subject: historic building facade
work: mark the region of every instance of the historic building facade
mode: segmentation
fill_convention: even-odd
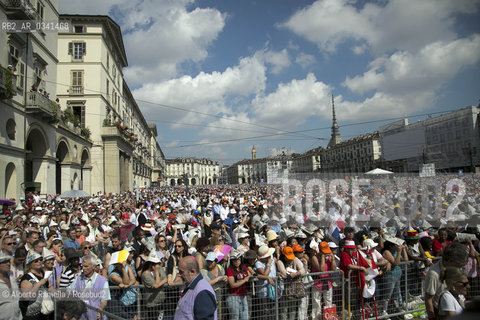
[[[351,139],[342,142],[329,147],[321,152],[321,172],[344,173],[363,173],[381,166],[381,150],[378,132],[368,134],[360,135]]]
[[[165,176],[165,157],[156,140],[156,127],[147,123],[122,76],[122,69],[128,65],[119,26],[107,16],[58,15],[58,1],[53,0],[23,1],[0,0],[0,20],[67,21],[72,28],[58,31],[35,31],[27,33],[7,32],[0,33],[0,45],[7,50],[0,50],[0,161],[0,171],[5,178],[0,185],[0,198],[21,198],[29,191],[36,191],[44,196],[57,194],[73,189],[82,189],[91,194],[99,192],[120,192],[141,185],[149,186],[152,181],[161,181]]]
[[[91,155],[92,171],[91,192],[119,192],[132,189],[137,186],[149,186],[152,180],[163,176],[164,164],[163,154],[155,140],[157,130],[147,123],[123,78],[123,70],[128,64],[120,27],[108,16],[61,15],[62,19],[70,21],[72,27],[71,32],[58,33],[58,95],[61,105],[66,105],[82,127],[89,128],[92,142]]]
[[[480,107],[471,106],[436,117],[427,119],[410,124],[407,118],[381,127],[379,131],[385,165],[389,169],[398,172],[415,172],[420,170],[422,164],[435,164],[435,169],[445,172],[457,172],[461,169],[465,172],[477,172],[480,165],[480,142],[479,121]]]
[[[36,31],[20,33],[14,32],[0,32],[0,46],[5,50],[0,50],[0,131],[0,172],[5,178],[0,185],[0,197],[20,199],[27,191],[36,191],[43,194],[53,194],[76,188],[83,188],[89,190],[91,176],[90,171],[90,148],[92,144],[87,135],[68,121],[64,121],[60,113],[61,105],[56,101],[57,91],[57,32],[53,30]],[[43,0],[34,2],[12,1],[0,1],[0,20],[58,21],[58,1]]]
[[[219,183],[220,175],[220,168],[217,162],[207,159],[199,159],[191,157],[192,158],[182,158],[168,159],[165,161],[166,167],[166,172],[165,176],[166,182],[170,185],[210,185]]]
[[[322,168],[321,161],[322,156],[322,152],[324,152],[324,148],[318,147],[319,148],[311,149],[304,153],[300,154],[292,154],[292,166],[291,171],[294,173],[309,173],[320,172]]]

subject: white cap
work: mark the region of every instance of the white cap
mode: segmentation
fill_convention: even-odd
[[[338,245],[334,242],[328,242],[328,244],[331,249],[338,248]]]

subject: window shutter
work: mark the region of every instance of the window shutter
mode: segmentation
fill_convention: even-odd
[[[86,55],[86,43],[84,43],[86,42],[82,43],[82,56]]]
[[[73,54],[73,44],[71,41],[68,45],[68,54],[71,55]]]

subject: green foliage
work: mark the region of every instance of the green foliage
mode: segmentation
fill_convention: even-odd
[[[15,79],[13,74],[10,70],[6,69],[4,69],[6,72],[5,82],[6,88],[6,97],[9,99],[13,97],[16,93],[16,89],[14,83],[14,79]]]
[[[59,107],[56,102],[52,101],[50,101],[51,105],[52,115],[56,118],[58,118],[59,108]]]
[[[86,138],[89,139],[91,134],[91,132],[89,128],[87,127],[85,127],[81,129],[81,135]]]
[[[67,121],[74,123],[75,117],[72,110],[68,108],[63,112],[63,117],[65,118],[61,119],[65,121],[63,122],[69,122]]]
[[[80,127],[80,120],[78,116],[74,116],[73,119],[72,124],[73,122],[74,127]]]

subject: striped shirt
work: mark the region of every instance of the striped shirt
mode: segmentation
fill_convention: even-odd
[[[75,272],[71,267],[67,267],[62,274],[60,279],[60,283],[59,288],[66,288],[73,282],[76,277],[81,272]]]

